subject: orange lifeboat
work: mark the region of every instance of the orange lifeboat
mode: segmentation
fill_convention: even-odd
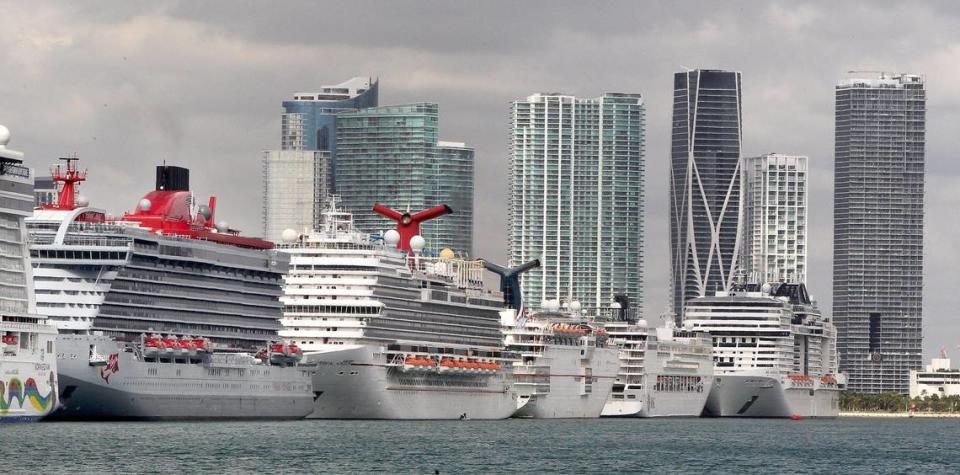
[[[205,338],[198,337],[193,339],[194,346],[198,352],[205,352],[207,353],[212,352],[212,347],[209,339]]]
[[[143,350],[144,356],[149,357],[153,357],[157,355],[160,351],[163,345],[160,336],[156,334],[152,334],[144,339],[143,346]]]
[[[192,340],[186,337],[182,337],[178,342],[178,346],[182,353],[185,353],[189,355],[193,355],[196,354],[196,347]]]
[[[179,340],[172,336],[167,336],[161,340],[161,344],[165,354],[172,355],[175,351],[179,349]]]

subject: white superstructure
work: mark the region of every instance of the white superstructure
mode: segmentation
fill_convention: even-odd
[[[284,282],[282,336],[304,349],[306,362],[318,365],[312,382],[317,396],[313,418],[406,419],[500,419],[509,417],[517,408],[517,400],[504,351],[498,312],[502,308],[499,296],[484,292],[482,262],[457,259],[447,251],[439,257],[427,257],[393,248],[399,240],[397,232],[389,231],[384,236],[364,234],[354,228],[352,215],[335,209],[335,200],[330,200],[331,208],[323,214],[321,229],[302,234],[290,230],[278,248],[289,254],[291,265]],[[422,237],[415,236],[410,241],[418,252],[424,243]]]
[[[0,422],[33,421],[53,411],[57,404],[56,354],[55,349],[56,328],[47,322],[46,316],[37,315],[26,243],[25,217],[31,215],[33,204],[33,177],[30,169],[22,166],[23,153],[5,148],[11,135],[5,127],[0,126]]]
[[[507,349],[517,354],[520,359],[512,364],[521,405],[514,417],[549,418],[598,418],[610,393],[619,366],[617,350],[608,344],[607,332],[600,325],[583,321],[574,311],[569,315],[556,311],[547,310],[527,317],[518,318],[514,309],[507,309],[500,313]],[[571,306],[579,310],[580,302],[572,302]]]
[[[671,321],[664,327],[650,328],[643,319],[635,323],[621,322],[606,322],[605,327],[609,333],[610,341],[619,348],[620,368],[611,394],[601,414],[606,417],[698,417],[702,412],[712,385],[713,377],[712,344],[704,335],[674,328]]]
[[[839,412],[838,398],[845,379],[837,371],[836,331],[829,319],[822,316],[811,301],[804,284],[741,284],[729,292],[718,292],[716,296],[696,298],[686,303],[683,328],[710,333],[713,345],[715,379],[706,407],[706,414],[714,416],[773,417],[836,417]]]
[[[930,364],[926,366],[924,370],[910,370],[910,390],[909,394],[911,398],[925,398],[935,395],[940,397],[960,395],[960,369],[951,367],[951,360],[947,357],[946,352],[942,348],[940,357],[932,359]]]

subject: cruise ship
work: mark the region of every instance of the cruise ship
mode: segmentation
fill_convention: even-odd
[[[703,411],[713,383],[713,366],[712,345],[710,339],[703,334],[675,328],[671,325],[672,319],[664,327],[648,327],[646,320],[629,321],[610,321],[605,324],[611,343],[619,349],[619,371],[611,393],[602,411],[603,417],[699,417]]]
[[[838,371],[835,326],[820,314],[802,283],[737,284],[730,292],[718,292],[714,297],[701,297],[690,300],[685,307],[684,328],[709,333],[712,339],[715,368],[715,379],[706,404],[705,415],[719,417],[760,417],[777,418],[836,417],[839,413],[839,393],[845,386],[845,379]]]
[[[598,418],[610,393],[619,367],[618,351],[608,344],[607,332],[602,327],[581,318],[579,301],[570,302],[566,312],[562,312],[558,301],[549,301],[541,305],[542,311],[529,315],[520,315],[512,308],[501,311],[501,316],[506,348],[519,356],[519,360],[512,364],[520,405],[513,417],[528,418]]]
[[[302,418],[312,411],[313,399],[309,371],[295,365],[299,350],[279,342],[281,278],[287,267],[286,255],[275,251],[271,242],[241,236],[224,222],[215,224],[216,199],[211,197],[206,205],[197,205],[189,188],[189,170],[175,166],[157,166],[155,189],[142,197],[133,212],[114,218],[101,209],[91,207],[76,189],[87,173],[76,168],[76,158],[67,158],[51,172],[60,189],[57,203],[41,206],[27,220],[37,311],[48,316],[60,331],[56,345],[61,408],[50,417],[69,419],[187,419]]]
[[[375,236],[355,229],[352,215],[337,209],[336,199],[329,199],[330,207],[323,212],[319,229],[302,232],[287,229],[278,248],[290,256],[290,269],[284,280],[284,312],[282,337],[303,349],[305,362],[317,366],[312,385],[317,395],[315,410],[309,418],[369,419],[505,419],[517,411],[517,398],[509,368],[510,356],[504,353],[499,314],[502,308],[499,296],[483,291],[483,262],[457,258],[451,250],[442,250],[436,258],[424,254],[425,239],[419,235],[419,223],[452,211],[443,205],[415,213],[402,213],[377,204],[374,210],[398,222],[397,229]]]
[[[0,422],[21,422],[34,421],[48,414],[57,406],[57,388],[55,342],[57,329],[36,312],[31,282],[24,219],[32,214],[34,181],[30,169],[22,165],[23,153],[6,148],[10,138],[9,130],[0,125]]]

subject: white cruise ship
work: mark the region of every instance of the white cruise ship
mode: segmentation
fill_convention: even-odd
[[[75,188],[87,175],[75,167],[75,157],[51,171],[60,188],[57,203],[41,206],[26,220],[31,239],[30,250],[37,307],[58,327],[57,362],[60,408],[50,417],[70,419],[182,419],[249,418],[300,419],[312,410],[313,402],[309,372],[291,365],[296,356],[289,346],[276,345],[281,314],[280,283],[287,264],[286,255],[272,250],[273,244],[259,239],[243,237],[222,222],[214,225],[216,199],[198,207],[189,186],[189,170],[170,166],[157,167],[156,187],[137,202],[135,211],[119,217],[108,216],[104,210],[91,207]],[[261,359],[253,356],[261,349],[267,350]],[[280,358],[276,351],[290,353]]]
[[[515,309],[501,311],[501,320],[507,349],[519,356],[519,361],[513,363],[513,372],[521,406],[513,416],[517,417],[544,418],[595,418],[600,416],[609,395],[619,367],[618,351],[608,344],[607,332],[601,326],[585,321],[579,317],[580,303],[575,301],[569,304],[569,312],[561,313],[559,302],[551,301],[542,306],[545,310],[532,315],[518,318]]]
[[[605,323],[610,340],[619,350],[620,368],[611,393],[602,412],[603,417],[700,417],[713,383],[713,362],[711,341],[703,334],[677,329],[669,324],[664,327],[650,328],[644,319],[634,323],[622,321]]]
[[[320,229],[301,234],[288,229],[277,248],[290,255],[290,269],[284,280],[284,312],[282,336],[303,349],[305,362],[317,365],[313,380],[317,406],[309,418],[369,419],[505,419],[517,410],[517,396],[503,348],[499,312],[502,307],[499,297],[483,291],[483,262],[455,258],[452,251],[444,250],[439,257],[422,256],[423,238],[416,234],[420,220],[450,211],[442,206],[411,215],[407,212],[399,217],[402,232],[391,230],[382,236],[365,234],[354,228],[352,215],[336,209],[336,199],[330,199],[331,207],[323,213]]]
[[[718,292],[714,297],[702,297],[690,300],[685,307],[684,327],[709,333],[714,343],[715,379],[704,414],[719,417],[836,417],[839,413],[839,393],[845,385],[845,378],[839,374],[835,326],[821,315],[812,302],[804,284],[784,283],[739,285],[729,292]]]
[[[36,314],[27,249],[25,243],[26,231],[24,218],[32,214],[34,181],[30,170],[22,165],[23,153],[5,148],[11,135],[5,127],[0,126],[0,422],[19,422],[34,421],[50,413],[57,406],[57,390],[55,340],[57,331],[43,316]]]

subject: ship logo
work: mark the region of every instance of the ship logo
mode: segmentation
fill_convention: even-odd
[[[100,375],[103,380],[109,385],[109,377],[119,371],[119,360],[118,353],[114,353],[109,356],[108,361],[106,365],[100,368]]]

